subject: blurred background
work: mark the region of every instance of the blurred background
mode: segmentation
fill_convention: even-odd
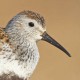
[[[18,13],[24,10],[31,10],[35,12],[37,12],[44,16],[44,17],[46,21],[46,25],[48,34],[52,36],[55,39],[61,44],[71,53],[72,57],[70,58],[61,51],[53,46],[43,41],[40,41],[38,44],[40,55],[41,56],[40,59],[39,63],[32,76],[30,79],[31,80],[80,80],[80,0],[0,0],[0,25],[1,27],[5,27],[9,20]]]

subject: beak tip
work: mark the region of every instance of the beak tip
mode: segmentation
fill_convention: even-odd
[[[69,56],[67,57],[71,57],[71,54],[69,52],[65,53]]]
[[[70,54],[69,57],[72,57]]]

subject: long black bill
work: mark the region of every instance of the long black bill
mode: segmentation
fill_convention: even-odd
[[[49,36],[45,31],[42,36],[43,37],[42,40],[46,41],[51,44],[58,48],[64,52],[70,57],[71,57],[71,56],[68,51],[55,40]]]

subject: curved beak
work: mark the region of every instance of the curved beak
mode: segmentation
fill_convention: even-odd
[[[46,41],[51,44],[58,48],[68,55],[70,57],[71,57],[70,53],[61,45],[55,40],[51,37],[45,32],[42,34],[42,40]]]

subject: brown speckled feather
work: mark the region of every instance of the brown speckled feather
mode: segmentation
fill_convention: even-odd
[[[36,13],[33,12],[28,10],[29,11],[24,11],[19,13],[19,14],[24,15],[25,15],[30,18],[35,20],[41,24],[44,29],[45,24],[45,20],[44,19],[40,14]]]
[[[7,35],[5,34],[4,30],[5,29],[0,27],[0,41],[4,42],[8,42],[9,40]]]
[[[8,37],[4,31],[4,30],[5,29],[0,27],[0,51],[2,51],[2,47],[4,44],[5,43],[9,43],[9,41]]]
[[[0,80],[25,80],[21,78],[20,78],[17,76],[16,75],[10,76],[10,74],[2,74],[4,75],[0,76]],[[27,80],[27,79],[26,78],[26,80]]]

